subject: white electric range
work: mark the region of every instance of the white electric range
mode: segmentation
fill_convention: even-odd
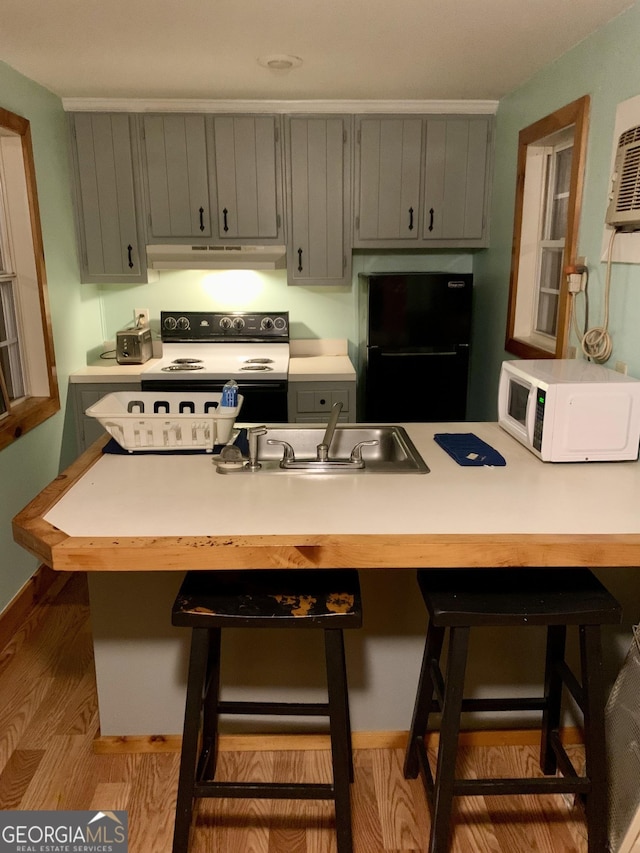
[[[142,371],[142,391],[219,391],[229,379],[235,379],[244,398],[240,418],[243,422],[280,423],[287,421],[287,383],[289,360],[289,312],[241,312],[161,311],[162,358]]]

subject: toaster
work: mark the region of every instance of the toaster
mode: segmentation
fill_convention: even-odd
[[[141,364],[147,361],[152,355],[152,337],[150,328],[146,326],[139,328],[132,328],[120,330],[116,334],[116,359],[119,364]]]

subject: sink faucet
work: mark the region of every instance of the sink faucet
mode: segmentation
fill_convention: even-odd
[[[317,461],[327,461],[329,449],[333,439],[339,416],[343,406],[342,402],[338,401],[333,405],[325,433],[322,442],[317,445]]]

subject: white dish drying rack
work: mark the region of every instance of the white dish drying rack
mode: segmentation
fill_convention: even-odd
[[[107,432],[127,451],[167,451],[185,449],[202,449],[211,452],[215,444],[226,444],[231,437],[235,420],[240,411],[244,397],[238,394],[238,405],[234,407],[221,407],[222,394],[218,392],[121,392],[109,393],[85,411],[87,415],[96,418]]]

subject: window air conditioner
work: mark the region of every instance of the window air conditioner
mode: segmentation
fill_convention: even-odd
[[[611,226],[620,230],[629,232],[640,230],[640,124],[627,130],[620,135],[616,154],[611,182],[610,200],[606,215],[606,223]]]

